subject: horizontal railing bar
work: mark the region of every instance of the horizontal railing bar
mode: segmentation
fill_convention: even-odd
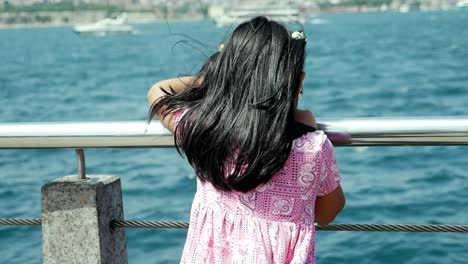
[[[468,233],[468,225],[422,225],[400,224],[335,224],[323,225],[315,224],[316,230],[323,231],[353,231],[376,232],[441,232],[464,233]],[[172,221],[112,221],[111,225],[115,228],[175,228],[186,229],[190,226],[188,222]],[[26,219],[0,218],[0,226],[5,225],[11,226],[12,225],[41,225],[41,218]]]
[[[154,121],[147,129],[145,121],[129,121],[127,122],[71,122],[39,123],[0,123],[0,148],[91,148],[114,147],[174,147],[173,137],[158,121]],[[325,131],[335,146],[399,146],[422,145],[468,145],[468,116],[462,117],[426,117],[374,118],[318,119],[319,128]]]

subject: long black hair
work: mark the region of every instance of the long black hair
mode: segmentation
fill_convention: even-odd
[[[285,26],[264,17],[256,17],[237,26],[224,44],[224,48],[210,57],[191,83],[187,84],[189,88],[178,94],[166,90],[166,95],[152,105],[148,122],[161,110],[163,115],[182,109],[186,111],[175,129],[174,137],[178,150],[183,152],[201,181],[208,181],[218,189],[228,191],[234,190],[244,192],[250,191],[260,184],[268,181],[285,163],[291,151],[295,121],[293,116],[295,108],[295,98],[300,87],[305,55],[305,38],[293,39]]]

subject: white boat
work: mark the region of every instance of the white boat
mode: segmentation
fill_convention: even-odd
[[[457,8],[462,9],[468,9],[468,0],[460,0],[459,2],[458,0],[457,7]]]
[[[401,5],[399,9],[400,13],[408,13],[410,10],[410,6],[408,4],[405,4]]]
[[[133,27],[126,23],[127,19],[127,13],[123,13],[115,18],[106,18],[91,24],[77,25],[73,27],[74,32],[80,34],[85,34],[103,36],[111,35],[116,34],[132,34],[136,32]]]
[[[298,22],[302,24],[306,22],[306,17],[300,12],[298,8],[286,6],[283,7],[279,6],[257,7],[259,6],[244,6],[231,9],[222,7],[211,7],[209,11],[210,15],[215,24],[220,27],[238,24],[251,18],[258,15],[261,15],[271,19],[285,23],[293,23]]]

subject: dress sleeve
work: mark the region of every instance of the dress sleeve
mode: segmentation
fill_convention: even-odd
[[[175,130],[180,121],[183,116],[187,111],[189,109],[179,109],[175,111],[173,115],[173,126],[174,130]]]
[[[340,177],[336,161],[336,158],[332,143],[331,144],[330,140],[326,137],[322,147],[321,155],[320,184],[318,196],[323,196],[335,190],[340,184],[341,177]]]

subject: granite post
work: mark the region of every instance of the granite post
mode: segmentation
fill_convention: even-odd
[[[57,264],[76,263],[108,263],[117,264],[128,263],[125,232],[123,228],[112,228],[110,224],[112,220],[124,220],[120,178],[108,175],[102,175],[88,176],[86,180],[81,180],[75,175],[63,177],[46,184],[42,188],[42,223],[43,263]]]

